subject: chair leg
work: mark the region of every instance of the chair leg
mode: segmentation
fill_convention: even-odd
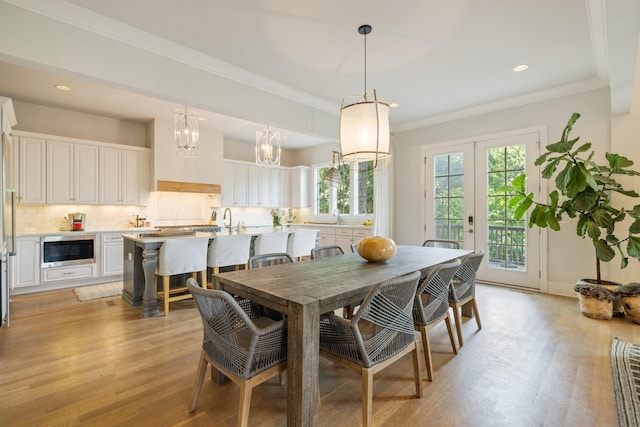
[[[250,404],[252,392],[253,385],[248,383],[247,381],[242,381],[240,387],[240,394],[238,414],[238,418],[237,427],[246,427],[248,424],[248,420],[250,408]]]
[[[420,347],[416,341],[413,342],[414,347],[414,351],[412,352],[414,369],[414,376],[416,391],[416,396],[420,398],[423,394],[422,381],[422,367],[421,362]]]
[[[163,295],[164,315],[168,317],[169,311],[169,300],[170,292],[169,294],[170,277],[168,276],[163,276],[162,283],[163,281]]]
[[[453,308],[454,318],[456,326],[456,329],[458,337],[458,341],[460,348],[464,345],[463,341],[462,332],[462,320],[460,315],[460,311],[458,306],[454,304],[454,305],[450,306]]]
[[[482,326],[480,318],[478,309],[475,298],[474,298],[471,300],[472,308],[476,321],[477,325],[479,330],[482,329]]]
[[[208,363],[204,355],[204,351],[202,351],[201,354],[197,372],[196,376],[196,380],[192,394],[189,412],[194,412],[196,408],[199,398]]]
[[[447,313],[447,315],[444,320],[446,325],[450,341],[452,348],[454,354],[457,354],[457,346],[455,340],[451,323],[451,319],[449,313]]]
[[[372,425],[372,421],[373,379],[373,371],[366,368],[362,368],[362,423],[363,427],[368,427]]]
[[[430,344],[429,338],[428,331],[426,326],[420,326],[420,332],[422,340],[424,356],[426,368],[427,376],[428,381],[432,381],[433,371],[432,361],[431,357]]]

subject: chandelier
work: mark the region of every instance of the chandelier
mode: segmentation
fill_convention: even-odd
[[[356,162],[373,161],[375,169],[379,160],[390,157],[389,104],[379,99],[375,88],[367,92],[366,71],[366,35],[372,32],[371,25],[363,25],[358,28],[358,32],[364,36],[364,96],[350,96],[343,98],[340,115],[340,142],[343,161]]]
[[[271,130],[267,125],[267,128],[256,132],[256,147],[255,145],[256,163],[258,166],[273,167],[277,167],[280,165],[281,143],[281,137],[279,132]]]
[[[195,156],[198,151],[198,141],[199,137],[198,122],[198,116],[193,112],[189,112],[185,105],[184,111],[180,110],[176,110],[173,115],[174,117],[174,133],[177,153],[184,156]]]

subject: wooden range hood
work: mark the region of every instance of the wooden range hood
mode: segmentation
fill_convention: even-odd
[[[213,194],[221,194],[221,185],[219,184],[194,183],[174,181],[157,180],[157,190],[159,191],[192,193]]]

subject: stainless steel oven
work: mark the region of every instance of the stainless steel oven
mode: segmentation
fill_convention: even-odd
[[[47,268],[96,263],[95,255],[96,251],[96,235],[82,235],[71,235],[47,236],[41,238],[41,268]]]

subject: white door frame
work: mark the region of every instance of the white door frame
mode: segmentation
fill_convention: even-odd
[[[503,138],[527,133],[538,132],[540,136],[540,146],[541,148],[547,145],[547,129],[546,125],[541,125],[532,127],[512,130],[498,133],[488,134],[459,139],[428,144],[421,146],[420,195],[420,212],[422,241],[427,239],[426,231],[427,229],[426,219],[427,201],[426,177],[427,169],[425,159],[428,151],[447,147],[455,150],[455,145],[469,144],[482,141]],[[539,268],[540,272],[539,285],[539,292],[544,293],[548,293],[547,244],[547,228],[539,230]],[[537,200],[547,200],[547,180],[539,178],[539,188],[536,195],[535,189],[529,189],[529,191],[533,191]],[[520,288],[514,285],[509,287]],[[529,288],[522,289],[533,290]]]

